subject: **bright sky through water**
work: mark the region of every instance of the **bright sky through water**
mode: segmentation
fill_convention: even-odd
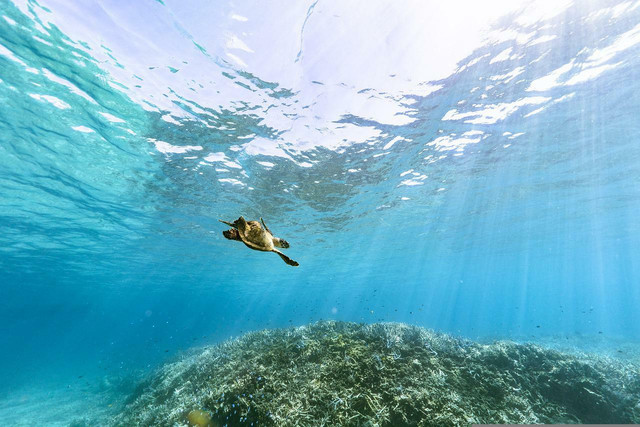
[[[178,117],[187,114],[172,102],[176,96],[160,97],[170,88],[174,95],[184,96],[203,107],[232,109],[238,100],[259,106],[273,101],[236,85],[219,82],[219,65],[247,72],[264,81],[275,82],[294,93],[295,104],[288,99],[262,113],[265,125],[283,131],[274,142],[258,138],[244,146],[246,152],[286,156],[279,147],[281,143],[297,151],[320,146],[331,148],[364,141],[379,135],[374,131],[333,124],[345,114],[361,116],[384,124],[401,125],[410,123],[409,106],[400,99],[403,95],[425,95],[440,87],[428,83],[446,77],[456,70],[459,61],[488,39],[497,42],[527,35],[510,32],[489,32],[498,17],[519,11],[516,23],[527,26],[558,14],[568,6],[569,1],[511,1],[497,0],[485,2],[453,1],[414,1],[396,2],[376,1],[270,2],[267,8],[262,2],[225,2],[209,8],[206,1],[183,7],[183,3],[169,0],[163,3],[108,1],[73,2],[46,0],[41,4],[55,10],[55,14],[40,13],[40,18],[53,23],[73,39],[84,41],[114,79],[129,88],[128,94],[147,108],[146,101]],[[302,111],[312,105],[313,114]],[[134,90],[141,78],[145,83]],[[147,17],[142,23],[139,18],[142,13]],[[291,114],[298,117],[295,122],[290,121]]]

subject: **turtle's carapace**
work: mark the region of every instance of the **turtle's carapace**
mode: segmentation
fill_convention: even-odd
[[[284,262],[292,266],[298,266],[299,263],[291,259],[281,252],[275,247],[284,248],[288,248],[289,244],[286,240],[274,237],[262,218],[260,218],[262,225],[257,221],[246,221],[242,216],[232,223],[221,220],[219,221],[233,228],[223,231],[224,237],[230,240],[236,240],[241,241],[249,248],[260,251],[275,252],[282,258]]]

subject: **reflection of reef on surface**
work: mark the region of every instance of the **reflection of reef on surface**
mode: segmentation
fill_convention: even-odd
[[[403,324],[389,323],[367,325],[337,322],[321,322],[303,327],[254,332],[216,346],[205,348],[177,362],[166,365],[145,382],[124,411],[111,422],[116,425],[273,425],[464,425],[473,423],[640,423],[640,371],[637,366],[599,357],[570,355],[528,344],[505,342],[483,345]],[[196,418],[204,420],[203,424],[195,422]]]

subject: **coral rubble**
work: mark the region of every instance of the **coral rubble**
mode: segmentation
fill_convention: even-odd
[[[474,423],[640,423],[640,371],[637,366],[600,357],[570,355],[528,344],[501,342],[486,345],[458,339],[421,328],[398,323],[360,324],[340,322],[321,322],[302,327],[254,332],[218,345],[197,350],[179,361],[165,365],[144,383],[124,411],[112,420],[112,425],[369,425],[466,425]]]

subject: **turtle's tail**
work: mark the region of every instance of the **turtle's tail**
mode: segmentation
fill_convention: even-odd
[[[281,252],[277,250],[273,250],[273,252],[277,253],[282,259],[283,261],[289,265],[294,266],[299,266],[299,263],[291,259]]]

